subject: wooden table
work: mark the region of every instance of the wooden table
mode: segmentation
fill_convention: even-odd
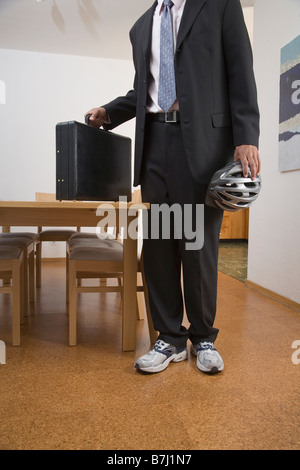
[[[137,211],[150,207],[146,204],[127,203],[85,202],[61,201],[49,202],[30,202],[0,201],[0,226],[7,227],[11,226],[28,227],[34,226],[71,227],[96,227],[102,218],[113,212],[117,220],[129,227],[132,222],[134,223],[138,213]],[[137,240],[128,236],[124,241],[124,266],[123,305],[122,340],[123,351],[133,351],[136,347],[136,291],[137,269]],[[101,216],[96,214],[98,207],[105,213]]]

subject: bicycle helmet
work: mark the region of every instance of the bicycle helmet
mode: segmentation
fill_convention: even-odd
[[[251,178],[251,172],[249,167],[248,177],[244,178],[241,162],[234,162],[228,164],[213,175],[207,191],[205,203],[210,206],[228,211],[233,212],[250,207],[257,198],[261,188],[261,177],[257,176],[254,181]]]

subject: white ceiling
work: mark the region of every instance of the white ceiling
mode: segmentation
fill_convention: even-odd
[[[130,28],[143,12],[153,4],[154,0],[0,0],[0,48],[75,55],[131,60],[131,48],[128,36]],[[252,6],[256,0],[241,0],[242,6]]]

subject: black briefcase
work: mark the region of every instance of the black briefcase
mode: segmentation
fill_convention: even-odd
[[[85,124],[73,121],[58,123],[56,127],[56,200],[102,201],[118,201],[120,196],[126,196],[129,201],[131,200],[131,139],[108,131],[91,127]]]

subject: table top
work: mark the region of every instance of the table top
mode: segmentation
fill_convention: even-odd
[[[147,210],[151,205],[131,202],[127,203],[123,202],[92,202],[70,201],[54,201],[48,202],[26,201],[0,201],[0,226],[6,227],[13,226],[23,226],[27,227],[36,226],[73,227],[92,227],[97,226],[99,220],[105,216],[105,213],[109,213],[116,218],[125,213],[128,220],[136,218],[140,210]],[[118,226],[124,226],[121,222]]]
[[[45,202],[31,201],[0,201],[0,208],[15,208],[40,209],[44,208],[73,209],[96,209],[100,206],[105,209],[105,208],[110,209],[112,208],[117,209],[127,209],[133,207],[136,209],[149,209],[150,205],[147,203],[124,202],[106,201],[101,201],[97,202],[93,201],[49,201]]]

